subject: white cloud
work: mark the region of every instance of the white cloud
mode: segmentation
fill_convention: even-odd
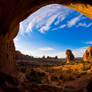
[[[84,53],[87,48],[88,47],[84,47],[80,48],[72,50],[72,51],[76,58],[77,57],[82,57]]]
[[[88,27],[92,26],[92,23],[91,23],[86,26]]]
[[[39,48],[39,50],[44,51],[49,51],[56,50],[54,48],[46,47],[44,48]]]
[[[83,48],[73,49],[72,52],[73,53],[75,57],[82,57],[84,53],[87,48],[88,47],[81,47]],[[62,52],[58,52],[53,54],[49,54],[49,56],[54,56],[52,57],[57,56],[60,58],[65,58],[66,56],[65,55],[65,51],[60,51]]]
[[[19,31],[22,36],[25,32],[23,24],[23,22],[20,22],[20,26],[19,30],[21,31]]]
[[[48,31],[46,30],[50,29],[51,25],[57,17],[57,22],[54,24],[58,25],[57,24],[65,19],[68,14],[69,16],[69,14],[71,11],[71,9],[64,6],[62,6],[58,4],[50,4],[52,5],[48,5],[41,8],[32,14],[25,20],[21,23],[20,24],[20,30],[23,35],[24,32],[28,32],[26,33],[31,32],[32,32],[33,28],[39,29],[38,30],[42,33],[46,33],[43,31]],[[24,26],[24,30],[23,28]]]
[[[67,26],[64,24],[62,25],[58,28],[63,28]]]
[[[14,39],[14,43],[16,41],[19,41],[18,37],[15,37]]]
[[[92,26],[92,23],[88,24],[87,25],[84,21],[84,23],[80,23],[76,26],[78,27],[82,26],[80,27],[86,27],[87,28],[91,26]]]
[[[44,27],[43,25],[40,29],[40,32],[43,33],[45,33],[45,31],[48,31],[51,25],[58,15],[53,15],[53,16],[49,18]]]
[[[62,51],[54,53],[48,53],[44,52],[43,54],[43,51],[50,51],[55,49],[52,48],[41,48],[37,50],[32,50],[34,51],[30,50],[22,50],[21,52],[24,54],[31,55],[35,57],[42,57],[43,55],[48,56],[54,57],[57,56],[60,58],[65,58],[66,56],[65,55],[65,51]],[[83,48],[73,49],[72,52],[73,53],[75,57],[82,57],[84,53],[87,48],[88,47],[81,47]]]
[[[14,42],[16,43],[15,46],[16,51],[17,50],[21,50],[21,44],[17,41],[14,40]]]
[[[92,44],[92,41],[88,41],[86,42],[84,43],[86,44]]]
[[[54,22],[54,26],[55,24],[56,26],[61,23],[68,17],[66,16],[72,16],[68,14],[70,14],[71,13],[75,11],[71,9],[64,6],[62,6],[58,4],[50,4],[52,5],[48,5],[41,8],[29,16],[27,19],[20,23],[20,32],[22,35],[26,32],[27,33],[32,32],[32,31],[34,28],[38,30],[39,32],[44,33],[49,30],[51,28],[52,30],[55,30],[55,28],[52,28],[51,27],[53,26],[51,26]],[[69,28],[75,25],[80,21],[86,18],[84,15],[83,17],[81,13],[80,15],[77,15],[79,16],[73,18],[68,21],[66,19],[66,26],[64,25],[63,23],[61,26],[57,27],[56,27],[56,29],[60,29],[59,28],[59,27],[64,28],[64,27],[68,26],[66,27],[70,27]],[[76,26],[78,27],[81,26],[85,27],[89,27],[92,26],[92,23],[88,24],[86,24],[86,22],[84,23],[80,23]]]
[[[70,27],[74,26],[79,20],[80,22],[80,18],[82,15],[81,13],[80,15],[74,18],[69,21],[68,20],[67,26]]]
[[[57,25],[64,20],[66,16],[60,15],[57,17],[57,21],[53,24]]]

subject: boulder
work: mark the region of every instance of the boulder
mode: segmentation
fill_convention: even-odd
[[[74,59],[75,59],[73,54],[71,50],[69,49],[65,51],[67,63],[71,62],[69,61],[74,61]]]
[[[92,46],[88,46],[88,47],[83,56],[83,60],[86,61],[92,61]]]

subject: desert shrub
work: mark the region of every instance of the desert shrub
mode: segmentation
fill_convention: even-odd
[[[21,68],[20,72],[21,71],[23,73],[27,72],[26,71],[26,68]]]
[[[82,73],[81,71],[80,76],[85,75],[88,73],[85,71],[83,72]]]
[[[51,76],[51,80],[53,81],[57,81],[58,80],[57,76]]]
[[[61,65],[66,65],[67,64],[66,61],[64,62],[62,62]]]
[[[20,72],[25,73],[26,72],[26,68],[24,67],[17,67],[17,70]]]
[[[43,64],[44,67],[52,67],[56,65],[53,64]]]
[[[64,77],[64,75],[62,80],[65,81],[70,81],[75,80],[75,78],[71,76],[68,76]]]
[[[46,72],[42,72],[34,71],[33,69],[28,73],[27,72],[26,77],[29,81],[38,83],[42,83],[43,80],[46,80],[47,82],[48,78],[48,76],[44,73]]]
[[[55,56],[55,59],[58,59],[58,56]]]
[[[87,63],[83,64],[83,66],[82,70],[85,70],[83,71],[91,69],[91,64],[85,64]]]
[[[67,72],[62,72],[64,73],[60,75],[59,79],[63,81],[68,81],[75,80],[77,78],[71,73],[72,72],[68,70]]]
[[[80,78],[82,76],[79,74],[77,74],[76,78]]]
[[[90,63],[92,67],[92,61],[88,61],[89,65]]]
[[[81,60],[78,62],[83,64],[86,63],[82,60]]]

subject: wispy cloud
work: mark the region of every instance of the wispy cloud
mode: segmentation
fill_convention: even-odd
[[[92,41],[88,41],[86,42],[84,43],[86,44],[92,44]]]
[[[78,27],[82,26],[83,27],[87,27],[87,28],[91,26],[92,26],[92,23],[86,23],[86,20],[83,24],[82,21],[83,20],[85,20],[85,16],[84,16],[81,14],[77,12],[77,16],[75,18],[75,14],[73,18],[72,13],[73,14],[75,10],[68,8],[64,6],[62,6],[58,4],[50,4],[52,5],[48,5],[41,8],[29,16],[27,19],[20,23],[20,32],[22,35],[26,32],[27,33],[31,32],[35,29],[34,28],[39,31],[39,32],[44,34],[46,32],[51,29],[54,30],[61,29],[66,27],[70,28],[76,25]],[[52,25],[53,23],[54,27]],[[70,17],[71,15],[72,17]],[[68,16],[68,20],[67,18]],[[62,25],[59,25],[60,24]]]
[[[39,50],[44,51],[49,51],[56,50],[54,48],[46,47],[44,48],[39,48]]]
[[[50,29],[51,25],[55,20],[57,17],[57,20],[55,24],[56,25],[60,22],[64,20],[69,13],[70,11],[71,13],[71,9],[68,8],[60,5],[58,4],[50,4],[52,5],[48,5],[41,8],[31,15],[25,20],[23,21],[25,22],[20,23],[20,29],[21,31],[23,31],[22,33],[24,33],[24,31],[27,32],[32,32],[32,31],[34,27],[38,29],[40,31],[38,32],[45,33],[44,31],[48,31],[46,30]],[[26,27],[24,28],[24,30],[22,30],[21,30],[22,28],[22,26]]]
[[[57,18],[57,21],[53,24],[57,25],[61,22],[67,17],[65,16],[61,14],[61,16],[60,14]]]
[[[82,57],[84,53],[87,48],[88,47],[81,47],[83,48],[73,49],[72,51],[76,58],[77,57]]]
[[[58,28],[63,28],[67,26],[64,24],[62,25]]]
[[[87,28],[91,26],[92,26],[92,23],[87,24],[87,23],[84,22],[83,24],[82,22],[78,24],[77,27],[81,27],[79,26],[84,27],[86,27]]]
[[[51,25],[55,19],[56,19],[58,15],[56,15],[58,14],[54,15],[48,19],[48,20],[45,25],[46,26],[42,26],[39,31],[42,33],[45,33],[45,31],[48,31],[51,26]]]
[[[80,19],[82,15],[81,13],[80,15],[74,18],[69,21],[68,21],[67,25],[69,26],[67,27],[71,27],[74,26],[79,20],[80,22]]]

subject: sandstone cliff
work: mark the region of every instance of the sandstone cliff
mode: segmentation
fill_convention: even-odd
[[[88,46],[88,47],[83,56],[83,60],[86,61],[92,61],[92,46]]]

